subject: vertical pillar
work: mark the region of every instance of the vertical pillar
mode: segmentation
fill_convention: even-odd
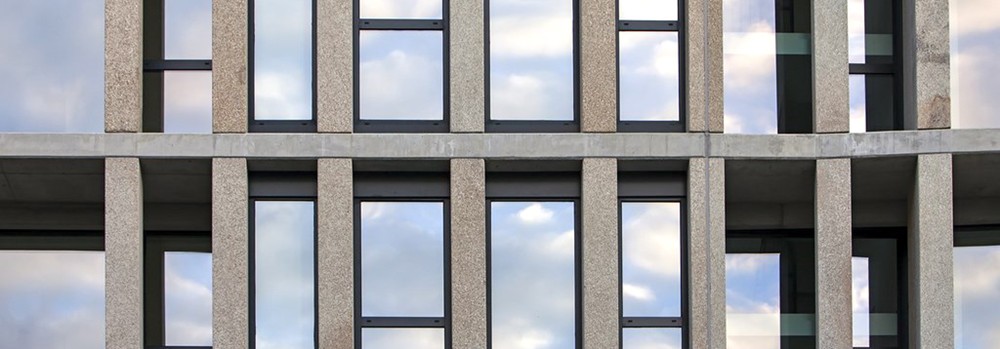
[[[851,159],[819,159],[816,164],[815,202],[816,226],[815,248],[816,252],[816,273],[817,349],[851,348],[852,342],[852,265]]]
[[[106,0],[105,5],[105,132],[140,132],[142,127],[143,45],[143,0]]]
[[[917,349],[935,349],[950,348],[954,345],[953,250],[953,229],[952,154],[920,154],[918,158],[915,184],[911,198],[910,224],[908,232],[909,273],[910,279],[909,299],[910,347]]]
[[[143,333],[143,204],[141,171],[138,158],[106,158],[105,163],[105,274],[106,310],[106,348],[113,349],[140,348],[144,346]]]
[[[813,0],[812,19],[813,26],[812,41],[813,79],[812,83],[814,100],[813,107],[814,123],[813,128],[815,133],[845,133],[849,131],[850,118],[848,49],[847,20],[847,0]]]
[[[340,158],[336,159],[319,159],[317,164],[318,212],[317,262],[318,274],[319,339],[318,348],[323,349],[352,349],[354,345],[354,252],[353,167],[351,159]]]
[[[251,339],[249,335],[249,256],[248,252],[249,240],[249,206],[247,162],[245,158],[214,158],[212,162],[212,208],[213,290],[213,348],[220,349],[247,348]]]
[[[691,349],[721,349],[726,347],[725,238],[725,164],[722,158],[692,158],[689,162],[688,176],[689,209],[688,250],[689,299],[688,320]]]
[[[353,131],[354,102],[353,21],[353,4],[351,0],[316,0],[316,39],[317,119],[318,133],[349,133]]]
[[[689,132],[705,132],[722,133],[724,126],[723,106],[724,86],[723,63],[723,40],[722,1],[712,0],[688,0],[686,8],[684,29],[687,40],[687,59],[685,69],[687,80],[686,92],[687,102],[687,128]]]
[[[913,5],[913,21],[915,37],[907,37],[911,34],[904,31],[904,53],[904,57],[914,57],[915,81],[907,85],[915,86],[917,126],[920,129],[946,129],[951,127],[950,68],[949,0],[915,0],[903,3]]]
[[[450,70],[450,128],[452,132],[484,132],[485,98],[485,29],[484,22],[486,1],[449,0]]]
[[[580,0],[580,19],[580,67],[580,115],[582,132],[615,132],[617,128],[617,36],[616,0]]]
[[[251,68],[248,64],[248,24],[248,0],[212,0],[212,113],[214,133],[247,133],[250,115],[248,114],[249,98],[248,74]]]
[[[486,245],[485,164],[483,159],[451,159],[451,238],[452,322],[453,348],[488,348],[487,326]]]
[[[583,160],[582,177],[582,234],[583,250],[583,343],[585,349],[613,349],[619,347],[620,309],[619,276],[618,197],[617,159],[611,158],[588,158]]]

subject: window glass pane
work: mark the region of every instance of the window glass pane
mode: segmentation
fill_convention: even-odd
[[[853,320],[853,347],[857,348],[862,347],[866,348],[870,346],[870,315],[871,317],[870,304],[869,267],[869,259],[864,257],[852,257],[852,298]]]
[[[753,348],[780,348],[781,335],[780,274],[780,254],[774,253],[748,254],[727,254],[725,262],[726,286],[726,319],[727,349]]]
[[[624,328],[622,335],[622,349],[682,349],[682,343],[681,328]]]
[[[995,268],[1000,262],[1000,245],[990,246],[971,246],[955,247],[954,252],[955,321],[955,349],[970,349],[993,348],[1000,340],[1000,301],[1000,268]]]
[[[413,19],[442,19],[442,0],[360,0],[360,18],[390,18]]]
[[[105,269],[103,252],[57,251],[9,251],[0,251],[0,334],[0,346],[7,348],[62,348],[103,349],[105,345]]]
[[[635,316],[681,317],[681,290],[680,203],[648,203],[626,202],[621,206],[622,222],[622,293],[623,316]]]
[[[444,204],[440,202],[362,202],[361,207],[361,246],[362,316],[444,317]]]
[[[104,2],[100,0],[49,0],[45,1],[0,1],[0,20],[6,33],[0,43],[0,132],[70,132],[99,133],[104,131]]]
[[[531,343],[540,348],[575,348],[576,297],[575,256],[575,219],[574,204],[570,202],[492,202],[490,218],[491,304],[492,349],[524,348],[524,343]]]
[[[395,328],[390,329],[376,328],[364,328],[362,331],[362,349],[396,349],[400,348],[423,349],[444,349],[444,329],[438,328],[409,328],[405,329]]]
[[[211,59],[212,25],[211,17],[212,0],[164,0],[164,58],[169,59]]]
[[[212,76],[210,71],[167,71],[163,73],[164,92],[164,104],[163,108],[164,118],[164,133],[212,133],[212,103],[211,99],[212,85]]]
[[[894,19],[893,1],[885,0],[848,0],[849,63],[864,63],[891,64],[893,52],[893,31]]]
[[[865,63],[865,0],[848,0],[848,20],[849,46],[849,63]]]
[[[895,102],[895,82],[892,74],[868,74],[864,75],[856,74],[850,76],[850,132],[857,133],[872,131],[881,131],[902,129],[902,124],[897,121]]]
[[[165,337],[166,345],[189,346],[212,346],[212,253],[189,252],[164,252],[164,295]]]
[[[867,128],[866,121],[867,116],[866,111],[866,102],[865,75],[850,75],[849,79],[850,107],[850,123],[849,125],[851,133],[865,133]]]
[[[255,208],[254,260],[256,344],[258,348],[313,348],[315,310],[314,295],[314,203],[305,201],[256,201]]]
[[[360,31],[360,118],[368,120],[385,119],[426,120],[443,120],[443,87],[442,32],[438,31]]]
[[[254,45],[253,52],[254,74],[254,117],[258,120],[312,120],[312,0],[254,0]]]
[[[619,0],[618,4],[619,20],[678,20],[678,14],[677,1],[667,0]]]
[[[619,70],[620,86],[620,119],[629,121],[642,120],[679,121],[679,73],[678,32],[619,32],[620,66]]]
[[[950,42],[951,46],[951,90],[952,122],[953,128],[1000,128],[1000,116],[996,112],[1000,107],[1000,98],[996,98],[996,91],[1000,91],[1000,79],[994,78],[1000,75],[1000,60],[995,59],[1000,56],[1000,2],[987,0],[951,0],[949,6],[951,38]]]
[[[905,305],[907,294],[899,288],[900,275],[905,276],[906,270],[900,262],[906,256],[899,254],[901,243],[905,249],[905,242],[892,238],[854,238],[853,245],[854,256],[852,260],[853,346],[859,348],[885,349],[902,348],[899,336],[900,328],[905,330],[906,324],[900,322],[899,312],[901,304]]]
[[[490,0],[489,16],[490,74],[490,118],[496,120],[574,120],[574,61],[573,0],[546,0],[532,1],[510,0]]]

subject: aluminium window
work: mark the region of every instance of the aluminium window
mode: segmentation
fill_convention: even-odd
[[[250,26],[249,64],[251,69],[249,88],[250,101],[249,110],[249,131],[254,132],[316,132],[315,27],[315,0],[249,0]]]
[[[900,2],[896,0],[848,0],[848,11],[850,90],[850,131],[854,133],[870,131],[900,130],[904,129],[900,80],[902,74],[898,63],[901,41],[897,39],[900,28]]]
[[[995,58],[1000,56],[1000,10],[997,6],[1000,2],[976,0],[951,0],[948,5],[950,40],[950,52],[949,59],[951,84],[950,88],[951,122],[952,128],[1000,128],[1000,117],[995,113],[1000,107],[1000,99],[996,98],[996,91],[1000,91],[1000,80],[992,77],[1000,76],[1000,66]]]
[[[954,303],[955,315],[954,332],[955,336],[954,349],[964,349],[989,348],[997,343],[996,335],[1000,326],[1000,304],[997,300],[1000,295],[1000,268],[996,268],[1000,260],[1000,226],[988,225],[986,226],[974,226],[956,227],[954,237],[953,265],[954,271]]]
[[[201,232],[146,232],[145,244],[144,287],[145,344],[147,348],[181,348],[188,349],[212,347],[212,268],[211,237],[209,233]]]
[[[853,347],[875,349],[907,348],[907,304],[908,298],[907,285],[907,261],[906,228],[901,228],[854,229],[852,267],[853,335]]]
[[[665,1],[631,0],[618,0],[618,129],[624,132],[634,131],[639,132],[662,131],[681,132],[685,129],[684,120],[685,100],[683,94],[685,83],[684,65],[685,51],[683,26],[678,13],[683,13],[683,0]]]

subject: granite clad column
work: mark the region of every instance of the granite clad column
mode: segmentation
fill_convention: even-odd
[[[318,226],[317,247],[319,331],[318,349],[350,349],[354,347],[354,254],[353,167],[351,159],[337,158],[339,159],[319,159],[317,165],[317,179],[318,197],[317,210]]]
[[[816,266],[816,311],[817,349],[843,349],[852,347],[852,278],[852,262],[851,159],[819,159],[816,164],[815,202],[816,228],[815,232]]]
[[[814,0],[812,8],[813,36],[812,45],[813,81],[812,81],[814,101],[813,105],[814,123],[813,128],[816,133],[845,133],[849,131],[850,121],[848,34],[847,22],[848,14],[846,0]]]
[[[688,245],[689,305],[687,320],[691,349],[724,349],[726,345],[725,240],[725,164],[722,158],[692,158],[689,162],[688,176],[689,210]]]
[[[143,0],[105,0],[105,71],[105,132],[111,133],[118,132],[136,133],[142,130],[143,48]]]
[[[617,41],[616,0],[580,0],[580,17],[579,58],[580,107],[581,132],[615,132],[617,128]]]
[[[485,164],[483,159],[451,159],[451,231],[452,331],[454,348],[487,348],[487,333],[486,234]]]
[[[213,276],[213,349],[230,349],[247,348],[251,339],[249,335],[249,239],[249,203],[247,162],[245,158],[213,158],[212,163],[212,244],[213,256],[212,260]]]
[[[954,342],[953,237],[952,154],[922,154],[918,155],[914,189],[911,198],[910,224],[908,232],[909,273],[910,282],[909,299],[910,347],[917,349],[939,349],[952,348]]]
[[[142,182],[139,158],[106,158],[105,163],[105,247],[106,345],[107,349],[127,349],[142,348],[144,344],[143,319],[143,203]]]
[[[248,29],[248,0],[212,0],[212,118],[214,133],[247,133],[250,115],[248,115],[249,93],[248,75],[251,68],[248,64]]]
[[[316,44],[317,128],[319,133],[353,133],[354,112],[353,23],[352,0],[316,0]]]
[[[487,73],[485,65],[485,38],[484,31],[485,1],[453,0],[449,0],[450,64],[450,89],[450,132],[478,133],[484,131],[485,99],[485,77]]]
[[[583,160],[582,177],[582,226],[580,230],[583,244],[583,315],[583,344],[585,349],[614,349],[619,347],[620,317],[619,269],[618,198],[617,158],[588,158]]]

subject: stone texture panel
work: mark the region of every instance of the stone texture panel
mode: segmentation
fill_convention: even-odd
[[[910,279],[909,313],[911,347],[919,349],[953,348],[954,340],[953,251],[953,203],[952,154],[923,154],[918,156],[915,186],[912,195],[908,238]]]
[[[144,247],[142,178],[138,158],[106,158],[105,163],[105,240],[106,349],[123,349],[140,348],[144,345],[143,318],[143,251]]]
[[[318,212],[318,232],[317,249],[318,273],[319,349],[350,349],[354,347],[354,253],[353,168],[351,159],[339,158],[337,159],[319,159],[317,164]]]
[[[812,9],[813,33],[812,47],[813,51],[813,61],[814,129],[816,133],[848,133],[850,125],[848,51],[847,0],[814,0]]]
[[[214,158],[212,162],[212,202],[213,290],[213,348],[224,349],[247,348],[249,344],[249,271],[248,267],[249,221],[248,182],[247,161],[243,158]]]
[[[453,348],[486,348],[488,340],[487,333],[486,239],[485,164],[483,159],[452,159],[451,164],[451,258]]]
[[[917,0],[912,2],[915,14],[915,40],[917,125],[919,129],[943,129],[951,127],[950,64],[949,0]]]
[[[450,18],[450,128],[452,132],[484,132],[485,98],[485,50],[484,1],[451,0],[449,4]]]
[[[688,181],[689,214],[688,245],[689,301],[688,324],[690,331],[690,344],[692,349],[726,348],[725,301],[725,167],[724,159],[693,158],[689,160]]]
[[[852,318],[852,256],[851,159],[821,159],[816,162],[816,191],[815,196],[816,232],[815,247],[816,251],[817,349],[851,348],[852,344],[852,322],[843,320]]]
[[[617,128],[617,57],[616,0],[580,0],[580,78],[581,108],[580,112],[582,132],[615,132]]]
[[[613,349],[619,347],[620,305],[619,278],[618,195],[617,160],[612,158],[588,158],[583,160],[582,177],[582,228],[583,256],[583,315],[584,349]]]
[[[142,82],[143,44],[142,35],[143,17],[143,0],[105,0],[105,131],[110,133],[115,132],[140,132],[142,127]]]
[[[212,73],[212,113],[214,133],[246,133],[248,128],[248,116],[249,94],[248,75],[250,71],[248,64],[248,0],[213,0],[212,5],[212,58],[213,62]]]
[[[351,0],[317,0],[317,30],[316,50],[317,70],[317,128],[319,133],[349,133],[353,131],[354,102],[353,37],[353,16]]]
[[[689,132],[709,132],[722,133],[724,128],[723,111],[723,46],[722,13],[722,2],[713,0],[689,0],[687,4],[686,23],[685,27],[688,45],[687,50],[687,128]]]

